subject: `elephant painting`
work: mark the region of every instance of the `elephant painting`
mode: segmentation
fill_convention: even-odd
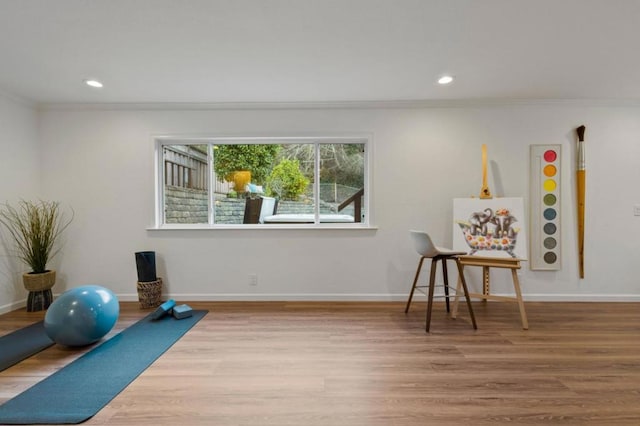
[[[523,200],[519,198],[475,199],[471,198],[467,199],[456,198],[454,202],[454,250],[466,251],[470,255],[497,257],[509,256],[513,258],[526,259],[527,251],[527,238],[523,221],[524,215]]]
[[[488,208],[481,212],[474,212],[469,219],[470,227],[470,231],[472,235],[476,235],[480,234],[482,235],[486,235],[488,231],[487,225],[492,219],[493,215],[493,211],[489,208]]]
[[[490,222],[495,225],[494,236],[498,237],[502,237],[515,238],[515,232],[512,226],[513,223],[518,221],[514,216],[510,214],[509,209],[502,209],[498,209],[493,217],[491,217]]]

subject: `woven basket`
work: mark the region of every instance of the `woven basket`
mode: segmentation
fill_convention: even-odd
[[[56,279],[56,274],[55,270],[50,270],[43,273],[23,273],[23,283],[25,288],[30,292],[43,291],[51,289],[55,283]]]
[[[144,282],[137,282],[137,289],[140,306],[140,308],[144,309],[151,308],[155,308],[161,304],[162,284],[162,278],[158,278],[156,281]]]

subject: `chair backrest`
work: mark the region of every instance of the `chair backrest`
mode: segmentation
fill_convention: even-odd
[[[259,197],[254,199],[250,198],[245,198],[245,208],[243,222],[245,224],[258,224],[262,208],[263,200]]]
[[[420,231],[411,230],[410,233],[412,239],[416,250],[421,256],[428,257],[433,257],[437,255],[439,251],[433,243],[430,237],[426,232]]]
[[[277,208],[278,200],[272,197],[266,197],[262,197],[262,203],[259,218],[259,223],[264,223],[264,218],[267,216],[275,215]]]
[[[245,201],[245,210],[243,222],[245,224],[253,224],[264,223],[264,217],[276,214],[278,200],[272,197],[265,197],[261,196],[256,198],[247,198]]]

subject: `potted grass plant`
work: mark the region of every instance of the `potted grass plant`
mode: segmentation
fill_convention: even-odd
[[[8,231],[15,245],[18,258],[31,268],[32,271],[23,273],[23,284],[29,292],[29,297],[27,303],[27,311],[33,311],[46,309],[52,301],[51,289],[54,285],[56,280],[56,271],[47,267],[48,263],[60,250],[60,236],[73,220],[73,211],[69,218],[61,211],[59,203],[52,201],[29,201],[21,200],[16,207],[6,203],[0,207],[0,222]]]

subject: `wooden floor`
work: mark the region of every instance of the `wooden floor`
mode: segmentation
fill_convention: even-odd
[[[193,308],[210,309],[210,313],[109,404],[85,424],[144,425],[494,425],[560,424],[565,425],[640,425],[640,304],[606,303],[526,303],[530,330],[522,330],[516,304],[495,302],[474,302],[479,329],[474,331],[463,308],[458,319],[447,318],[443,304],[435,304],[430,335],[424,332],[425,303],[414,302],[407,316],[401,303],[193,303]],[[0,373],[0,404],[75,359],[82,351],[55,346]],[[27,313],[22,310],[0,316],[0,336],[42,318],[44,313]],[[118,331],[150,312],[139,310],[137,303],[122,303]]]

